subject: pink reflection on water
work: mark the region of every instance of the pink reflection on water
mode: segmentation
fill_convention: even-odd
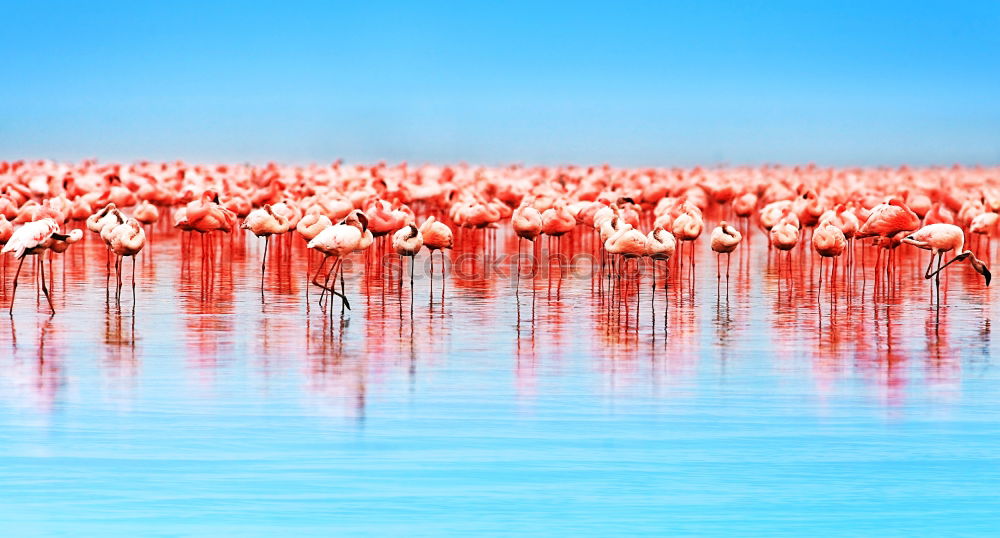
[[[372,394],[401,385],[413,388],[423,379],[480,356],[507,365],[513,393],[526,409],[550,386],[549,379],[596,374],[595,391],[610,397],[639,393],[685,398],[703,374],[723,380],[752,360],[756,368],[793,382],[808,379],[820,409],[844,395],[845,387],[860,380],[875,407],[903,409],[915,389],[929,389],[942,404],[961,398],[961,349],[977,346],[989,352],[989,292],[972,272],[954,273],[943,280],[941,309],[931,307],[922,273],[925,256],[899,256],[896,283],[875,290],[871,274],[875,249],[855,244],[856,270],[840,265],[836,273],[799,249],[780,256],[752,232],[746,244],[732,255],[728,280],[725,263],[697,241],[694,258],[677,259],[654,267],[646,259],[621,265],[615,274],[597,249],[593,234],[581,228],[559,240],[544,239],[534,248],[518,241],[507,229],[463,230],[455,249],[435,258],[435,277],[431,280],[426,252],[416,258],[413,288],[394,254],[360,256],[345,265],[345,288],[354,310],[320,309],[318,292],[306,282],[320,262],[293,233],[273,240],[261,290],[262,242],[236,233],[208,237],[179,232],[160,223],[148,229],[150,242],[136,264],[137,299],[132,303],[129,264],[120,305],[107,281],[105,247],[91,236],[53,261],[50,275],[59,314],[48,320],[33,281],[25,279],[15,320],[1,320],[0,341],[8,384],[31,389],[33,406],[51,412],[75,370],[97,368],[126,405],[150,359],[160,368],[176,368],[209,393],[234,364],[247,360],[266,391],[271,376],[301,375],[311,399],[332,403],[329,412],[360,417]],[[528,259],[516,277],[517,252],[542,254],[535,264]]]

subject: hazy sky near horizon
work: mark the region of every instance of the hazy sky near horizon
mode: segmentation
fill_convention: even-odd
[[[340,157],[349,161],[595,163],[622,165],[677,165],[768,162],[833,164],[1000,164],[1000,2],[516,2],[429,2],[204,3],[180,2],[25,3],[5,6],[5,29],[0,34],[0,158],[182,159],[212,162],[235,161],[328,162]]]

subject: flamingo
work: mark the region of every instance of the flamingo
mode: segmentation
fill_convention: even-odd
[[[990,242],[992,234],[997,228],[998,220],[1000,220],[1000,214],[990,211],[975,216],[969,225],[969,230],[970,234],[976,234],[977,241],[976,242],[977,251],[981,251],[979,238],[985,236],[987,247],[987,257],[988,257]]]
[[[791,274],[791,250],[798,244],[800,237],[800,231],[797,218],[795,214],[790,212],[790,209],[785,209],[785,216],[772,226],[769,232],[770,246],[780,251],[788,252],[788,270],[790,276]],[[779,269],[780,267],[780,258],[779,260]]]
[[[699,237],[703,229],[704,224],[701,212],[694,204],[688,201],[683,201],[679,208],[679,214],[673,219],[672,226],[672,232],[681,245],[685,242],[691,242],[690,252],[691,274],[694,275],[694,263],[695,263],[693,242]]]
[[[521,263],[521,240],[525,239],[529,241],[534,245],[535,240],[542,232],[542,215],[537,209],[528,204],[526,199],[512,214],[511,220],[513,228],[518,239],[518,255],[517,260],[518,266],[516,276],[516,283],[519,279]]]
[[[713,229],[711,236],[711,247],[713,251],[717,253],[717,284],[721,279],[720,269],[721,261],[721,254],[725,253],[727,256],[727,290],[730,274],[729,269],[730,267],[729,262],[731,254],[739,245],[742,240],[742,235],[737,229],[730,225],[726,221],[722,221],[717,227]]]
[[[442,259],[442,281],[444,281],[444,258],[443,249],[449,249],[453,248],[454,242],[453,232],[448,225],[435,219],[432,215],[420,225],[419,230],[421,233],[424,241],[424,245],[430,251],[431,259],[431,276],[433,279],[433,253],[441,249]]]
[[[8,242],[12,236],[14,231],[13,224],[9,222],[4,214],[0,213],[0,248]],[[6,294],[6,272],[7,268],[6,257],[3,260],[3,274],[2,278],[3,282],[3,293]]]
[[[322,263],[313,279],[313,284],[341,298],[343,306],[350,310],[350,304],[345,294],[336,292],[334,288],[328,286],[331,275],[336,275],[345,257],[357,249],[367,231],[368,220],[363,212],[356,210],[339,223],[323,230],[307,244],[307,247],[317,250],[326,257],[334,257],[334,262],[323,284],[318,282],[318,275],[323,266]]]
[[[124,222],[124,218],[114,203],[109,203],[103,208],[86,219],[86,225],[87,229],[99,235],[106,226],[115,226]],[[106,280],[110,278],[110,260],[111,254],[109,249],[106,258]]]
[[[300,219],[296,226],[296,231],[307,243],[310,241],[324,229],[332,225],[332,220],[325,215],[313,213],[308,213]]]
[[[541,230],[542,234],[557,238],[557,255],[556,257],[557,265],[560,271],[560,279],[562,276],[562,261],[559,256],[561,255],[562,236],[572,231],[576,225],[576,219],[569,210],[564,201],[560,200],[555,204],[541,213]],[[551,238],[548,244],[551,250]]]
[[[861,239],[872,237],[878,237],[878,243],[886,249],[895,249],[902,237],[920,227],[920,220],[918,216],[896,197],[892,197],[888,201],[875,206],[864,223],[859,229],[855,237]],[[880,265],[881,253],[880,248],[876,262],[876,279]],[[888,263],[885,268],[888,272]]]
[[[83,229],[73,229],[63,238],[62,234],[54,234],[47,249],[58,254],[62,254],[73,244],[79,241],[83,238]]]
[[[9,313],[12,317],[18,281],[25,257],[29,255],[41,255],[39,259],[39,266],[41,274],[41,284],[42,290],[47,300],[53,315],[55,311],[45,280],[44,265],[44,252],[48,247],[53,239],[61,241],[69,240],[69,236],[59,233],[59,228],[54,219],[46,218],[41,220],[28,223],[15,230],[0,252],[0,254],[12,253],[19,262],[14,278]]]
[[[146,236],[141,223],[135,218],[130,218],[123,223],[114,227],[109,234],[110,239],[109,243],[110,251],[116,255],[117,281],[116,298],[120,298],[120,292],[122,284],[121,275],[124,257],[130,257],[132,261],[132,286],[133,304],[135,300],[135,257],[144,247],[146,243]]]
[[[418,228],[414,224],[409,224],[394,233],[392,239],[392,246],[396,253],[401,257],[410,257],[410,274],[411,294],[413,287],[413,273],[416,254],[420,251],[424,243],[423,237]],[[402,263],[401,265],[400,282],[402,282]]]
[[[648,251],[648,246],[647,237],[640,231],[625,223],[624,226],[607,239],[604,244],[604,248],[609,254],[619,256],[625,260],[629,260],[638,258],[647,255]],[[616,275],[620,278],[621,274],[621,268],[620,265]]]
[[[938,302],[940,302],[940,272],[953,263],[968,259],[972,268],[984,277],[987,287],[991,280],[991,274],[985,263],[980,260],[969,250],[964,250],[964,232],[956,225],[944,223],[937,223],[925,226],[904,238],[902,242],[912,245],[918,248],[931,251],[931,258],[924,275],[925,279],[935,278]],[[960,252],[948,262],[941,264],[946,252]],[[935,254],[937,258],[937,269],[932,272]]]
[[[159,212],[158,208],[147,200],[143,200],[133,211],[133,217],[141,223],[144,224],[155,224],[159,219]]]
[[[262,208],[251,211],[240,227],[249,231],[258,237],[265,237],[265,244],[261,267],[261,292],[263,296],[267,254],[270,237],[276,234],[280,235],[288,232],[291,226],[291,219],[287,211],[275,212],[270,204],[265,204]]]
[[[653,260],[654,274],[652,288],[654,292],[656,288],[655,267],[655,262],[661,260],[667,263],[676,251],[676,240],[672,233],[661,227],[656,227],[647,236],[647,255]],[[669,264],[665,263],[665,279],[669,272]]]
[[[820,256],[820,273],[819,288],[822,284],[823,274],[823,260],[826,258],[834,258],[834,265],[833,273],[835,276],[836,270],[836,260],[845,250],[847,246],[847,238],[845,233],[831,220],[821,221],[813,233],[812,240],[812,245],[814,249]],[[817,298],[820,292],[817,289]]]

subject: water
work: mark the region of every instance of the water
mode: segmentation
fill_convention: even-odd
[[[667,295],[661,278],[654,298],[649,274],[618,297],[607,294],[607,281],[545,273],[513,284],[471,263],[431,286],[421,254],[413,294],[352,268],[345,283],[354,310],[325,316],[304,284],[309,261],[298,238],[272,252],[262,305],[259,266],[262,241],[216,239],[211,263],[193,243],[161,227],[138,267],[135,306],[126,280],[121,306],[106,298],[104,247],[92,238],[53,263],[56,316],[50,318],[25,269],[13,319],[0,316],[0,517],[5,535],[179,535],[366,534],[389,535],[483,534],[990,535],[1000,523],[1000,418],[991,293],[966,266],[947,277],[942,308],[931,308],[919,258],[902,258],[898,290],[874,300],[870,273],[863,293],[826,295],[818,306],[814,287],[819,268],[796,258],[791,283],[781,277],[759,239],[733,260],[729,293],[716,286],[714,257],[700,241],[693,288],[673,271]],[[517,252],[515,239],[501,232],[492,243],[467,247],[498,254]],[[561,245],[567,254],[586,249],[582,236]]]

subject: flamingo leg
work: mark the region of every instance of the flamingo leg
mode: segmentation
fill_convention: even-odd
[[[121,278],[119,264],[120,258],[116,255],[114,264],[116,279],[116,301],[120,301]]]
[[[325,287],[318,282],[318,277],[320,273],[325,265],[328,258],[327,256],[324,256],[312,279],[311,283],[324,289],[321,291],[320,302],[321,307],[322,305],[322,300],[325,293]]]
[[[18,284],[18,277],[21,271],[24,261],[24,257],[22,256],[19,262],[18,267],[16,271],[15,276],[12,287],[12,292],[9,313],[12,317],[14,301]]]
[[[341,298],[345,307],[349,310],[351,309],[350,304],[344,293],[344,287],[343,272],[342,268],[343,260],[338,258],[331,268],[327,276],[324,286],[319,286],[318,282],[315,284],[332,294]],[[336,292],[336,276],[338,269],[340,270],[341,280],[341,292]],[[331,275],[333,278],[333,282],[331,285],[330,281]]]
[[[823,271],[823,265],[824,259],[821,255],[820,260],[819,280],[817,288],[817,302],[820,302],[822,286],[823,278],[824,274]]]
[[[924,278],[936,277],[946,268],[953,263],[957,261],[961,261],[968,257],[968,254],[963,253],[956,256],[947,262],[940,266],[934,272]]]
[[[44,261],[44,254],[42,254],[39,260],[39,264],[41,276],[41,284],[42,290],[47,300],[53,315],[55,314],[54,308],[48,288],[45,282]]]
[[[266,235],[265,238],[265,247],[262,260],[261,269],[261,290],[263,295],[265,275],[265,271],[267,255],[269,243],[270,235]]]
[[[520,237],[518,237],[517,242],[518,246],[517,263],[517,267],[515,275],[515,291],[517,291],[519,283],[521,257],[522,241]]]
[[[935,255],[939,255],[939,258],[941,253],[935,250],[933,250],[930,257],[929,263],[925,272],[924,278],[929,279],[932,275],[931,270],[934,265]]]
[[[876,245],[877,253],[875,264],[875,285],[874,289],[877,294],[878,291],[878,286],[880,281],[881,261],[881,255],[883,250],[880,245]]]
[[[937,295],[937,302],[940,303],[940,274],[939,274],[942,264],[944,253],[939,251],[938,256],[938,274],[935,275],[935,284]]]
[[[331,275],[335,275],[336,267],[339,259],[334,261],[324,280],[324,284],[319,286],[324,290],[321,292],[320,303],[321,308],[324,304],[324,298],[323,294],[327,292],[332,292],[329,286]]]
[[[338,268],[340,273],[341,291],[339,295],[343,301],[342,306],[342,315],[344,306],[350,311],[350,305],[346,297],[345,286],[345,278],[343,270],[343,261],[342,259],[338,261]]]

